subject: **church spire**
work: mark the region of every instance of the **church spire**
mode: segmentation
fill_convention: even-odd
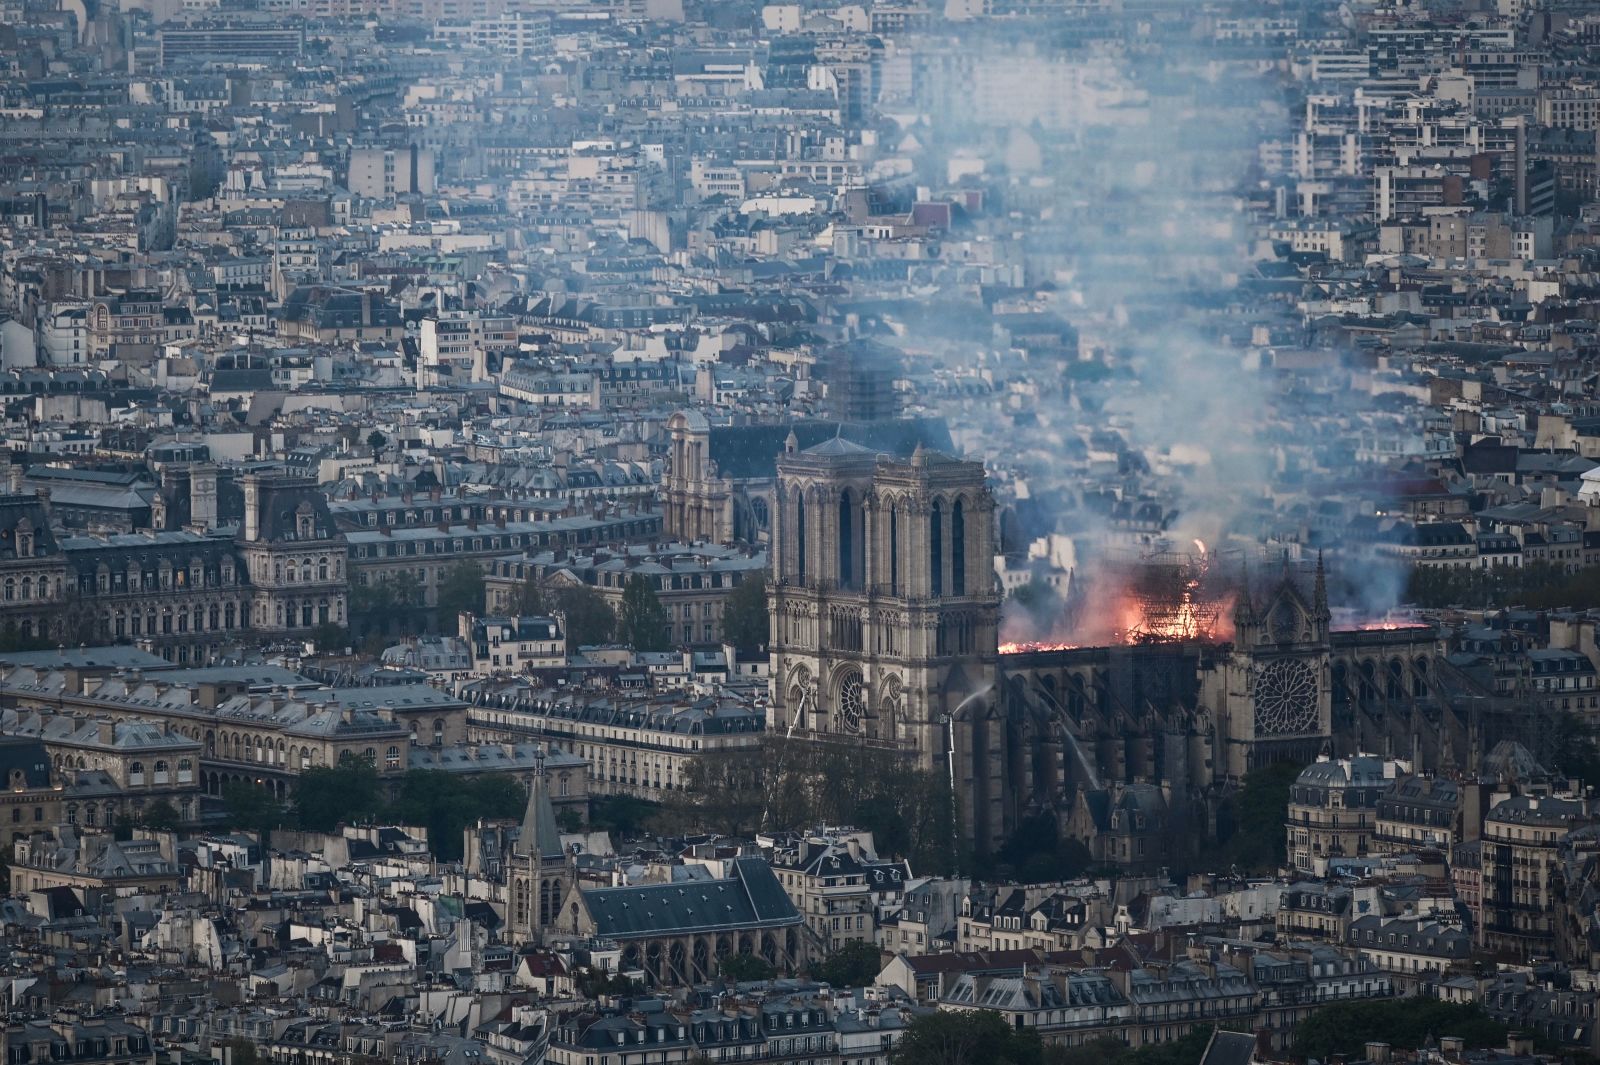
[[[542,758],[530,781],[527,804],[518,841],[518,849],[524,856],[532,858],[562,858],[564,854],[552,805],[547,792]]]

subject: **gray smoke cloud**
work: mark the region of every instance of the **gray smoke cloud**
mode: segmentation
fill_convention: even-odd
[[[1282,517],[1281,505],[1341,459],[1273,363],[1275,345],[1298,340],[1302,328],[1293,301],[1251,285],[1270,259],[1254,241],[1251,195],[1266,185],[1257,160],[1261,143],[1284,138],[1295,118],[1274,75],[1212,63],[1203,46],[1165,47],[1158,56],[1090,49],[1056,53],[1041,45],[1013,49],[982,37],[961,42],[969,55],[968,105],[899,118],[920,143],[914,155],[918,182],[936,190],[957,174],[979,172],[1004,201],[987,207],[1017,222],[1000,230],[990,256],[1014,264],[1018,290],[991,297],[991,308],[1058,315],[1078,331],[1076,354],[1022,354],[963,328],[959,304],[903,323],[903,345],[937,365],[945,390],[933,406],[948,417],[963,448],[990,464],[999,491],[1073,539],[1079,592],[1106,594],[1106,560],[1152,550],[1158,539],[1183,552],[1203,540],[1219,565],[1257,562],[1305,539],[1306,528]],[[1106,620],[1041,623],[1048,606],[1008,606],[1009,637],[1099,639]],[[1362,583],[1338,582],[1353,609],[1380,613],[1397,602],[1403,576],[1394,566],[1374,569],[1369,558]],[[1127,517],[1143,497],[1166,519],[1160,538]],[[1013,90],[1012,98],[970,73],[993,65],[1011,69],[994,79]],[[974,254],[958,232],[950,240],[957,254]],[[1067,101],[1050,98],[1051,87],[1072,93]],[[1345,393],[1332,407],[1360,402]]]

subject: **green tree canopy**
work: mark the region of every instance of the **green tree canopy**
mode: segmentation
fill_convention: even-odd
[[[616,616],[596,590],[586,585],[562,585],[556,589],[551,597],[554,610],[562,616],[566,632],[568,651],[576,651],[579,647],[607,644],[613,640],[616,627]]]
[[[366,437],[366,443],[374,454],[381,452],[388,442],[387,437],[379,430],[375,429]]]
[[[673,793],[665,812],[670,822],[688,831],[700,828],[709,828],[732,836],[749,836],[760,828],[767,801],[762,761],[747,750],[717,748],[694,756],[684,764],[680,789]]]
[[[516,612],[522,616],[543,616],[549,613],[551,608],[542,583],[536,575],[529,574],[517,591],[516,600]]]
[[[502,774],[462,776],[438,770],[411,770],[404,775],[398,797],[385,811],[385,818],[399,823],[423,825],[428,829],[430,846],[440,860],[453,861],[462,858],[464,830],[478,819],[520,818],[526,807],[527,792],[515,778]]]
[[[383,806],[378,774],[375,767],[365,759],[345,759],[338,768],[314,767],[302,771],[297,780],[293,798],[293,811],[296,825],[304,830],[329,832],[341,823],[358,824],[374,820]]]
[[[1452,1003],[1426,998],[1409,998],[1343,1002],[1324,1005],[1296,1026],[1293,1037],[1293,1053],[1327,1060],[1336,1053],[1359,1057],[1368,1042],[1386,1042],[1396,1049],[1415,1050],[1431,1036],[1458,1036],[1466,1041],[1468,1048],[1503,1047],[1508,1028],[1489,1017],[1478,1004]]]
[[[465,612],[482,616],[485,608],[485,582],[482,569],[478,564],[469,560],[461,560],[449,567],[440,577],[437,598],[440,628],[446,632],[456,631],[458,614]]]
[[[176,807],[167,799],[159,798],[145,806],[140,817],[140,822],[144,827],[157,830],[174,830],[182,823],[182,819]]]
[[[777,974],[773,964],[756,954],[732,954],[720,960],[718,964],[718,974],[730,981],[739,982],[770,980]]]
[[[954,868],[952,805],[947,780],[943,773],[921,771],[892,751],[863,745],[793,741],[772,735],[753,748],[701,754],[686,764],[683,787],[666,812],[677,830],[706,830],[744,836],[764,825],[851,824],[871,831],[878,854],[907,856],[919,872],[948,873]]]
[[[765,649],[770,639],[768,609],[766,593],[766,573],[746,574],[724,602],[722,621],[722,639],[742,653],[755,654]]]
[[[869,986],[875,982],[883,967],[883,956],[875,942],[864,940],[854,940],[846,943],[812,966],[812,975],[814,979],[824,982],[835,988],[852,988]]]
[[[232,827],[249,831],[264,832],[284,824],[285,812],[282,806],[273,795],[264,788],[248,782],[232,782],[224,786],[222,795],[225,814],[228,822]]]
[[[1291,762],[1281,762],[1258,768],[1246,775],[1241,790],[1226,803],[1218,818],[1220,848],[1217,853],[1217,864],[1221,867],[1233,866],[1246,873],[1273,873],[1286,862],[1286,840],[1285,823],[1291,786],[1305,766]]]
[[[670,625],[666,612],[651,582],[637,572],[629,578],[623,590],[620,612],[617,621],[618,638],[636,651],[646,652],[667,650],[672,646]]]
[[[1031,1029],[1019,1031],[1008,1025],[999,1013],[989,1010],[957,1011],[938,1010],[912,1019],[891,1058],[892,1065],[1043,1065],[1044,1053],[1038,1033]]]
[[[1425,608],[1503,606],[1514,605],[1537,609],[1573,608],[1582,609],[1600,607],[1600,566],[1587,566],[1572,574],[1561,564],[1541,562],[1526,565],[1471,569],[1417,566],[1410,571],[1405,594],[1406,602]]]

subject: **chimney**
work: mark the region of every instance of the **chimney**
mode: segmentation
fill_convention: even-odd
[[[1391,1048],[1388,1043],[1373,1041],[1366,1043],[1365,1049],[1366,1058],[1370,1065],[1385,1065],[1391,1061]]]
[[[115,745],[115,723],[109,719],[99,719],[98,724],[98,742],[103,745]]]
[[[1466,1049],[1464,1037],[1456,1036],[1444,1036],[1439,1038],[1439,1053],[1448,1060],[1458,1061]]]
[[[1519,1032],[1509,1032],[1507,1036],[1507,1054],[1514,1057],[1524,1057],[1531,1056],[1534,1051],[1534,1040],[1531,1035]]]

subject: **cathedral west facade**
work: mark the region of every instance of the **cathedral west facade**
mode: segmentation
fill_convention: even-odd
[[[994,572],[996,510],[981,464],[918,447],[908,458],[863,445],[841,435],[802,449],[792,433],[777,459],[770,534],[773,565],[769,590],[771,685],[770,733],[792,739],[889,747],[951,781],[961,830],[980,854],[997,847],[1028,817],[1048,813],[1089,836],[1148,823],[1165,838],[1149,841],[1176,862],[1216,829],[1217,799],[1255,768],[1280,761],[1309,762],[1326,750],[1360,749],[1412,756],[1427,748],[1463,764],[1483,738],[1447,698],[1449,686],[1471,687],[1466,678],[1446,676],[1432,628],[1334,632],[1322,570],[1288,566],[1236,590],[1230,642],[1186,640],[1000,654],[998,640],[1000,598]]]

